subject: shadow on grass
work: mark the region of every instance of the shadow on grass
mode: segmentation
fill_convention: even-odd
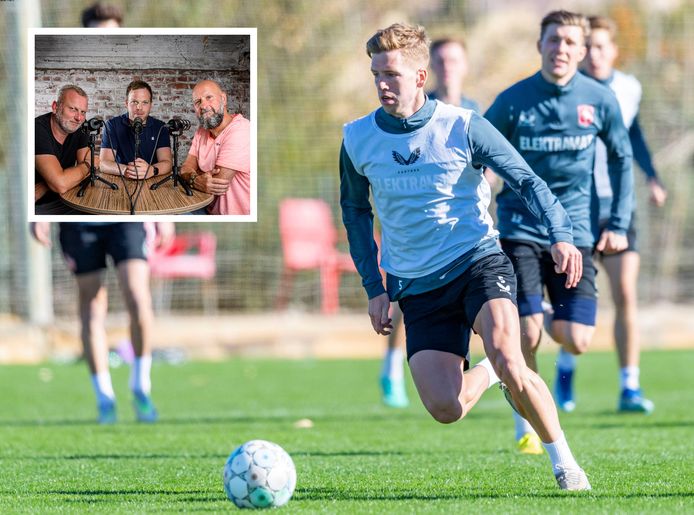
[[[48,456],[13,456],[12,459],[39,461],[102,460],[145,460],[152,459],[161,460],[172,459],[176,460],[187,459],[202,459],[219,460],[222,464],[229,455],[225,453],[221,454],[213,453],[193,453],[183,452],[181,453],[122,453],[116,454],[88,453]],[[418,452],[383,451],[363,450],[326,452],[316,451],[301,451],[291,452],[292,456],[319,457],[366,457],[389,456],[401,456],[413,454],[418,454]]]
[[[570,421],[573,427],[586,427],[599,430],[604,429],[622,429],[627,428],[646,429],[685,428],[690,427],[694,427],[694,420],[660,420],[650,417],[646,418],[644,415],[631,414],[627,415],[620,415],[617,419],[612,417],[612,420],[604,422],[591,422],[587,420]],[[608,413],[613,417],[615,417],[614,411]]]
[[[425,494],[409,490],[393,491],[387,494],[383,493],[367,493],[351,491],[347,492],[340,492],[327,488],[309,488],[305,489],[297,488],[292,499],[296,501],[420,501],[453,500],[459,501],[481,499],[511,499],[526,498],[531,499],[542,498],[546,499],[561,498],[568,496],[579,499],[642,499],[690,498],[694,497],[694,492],[678,492],[610,494],[592,491],[588,492],[567,492],[558,490],[551,492],[512,492],[500,493],[488,491],[457,493],[445,493]]]
[[[420,420],[425,416],[421,413],[414,413],[389,411],[381,413],[350,413],[325,415],[312,413],[298,412],[291,414],[259,416],[231,415],[163,417],[157,422],[156,426],[170,425],[211,424],[243,424],[269,422],[278,423],[294,423],[298,419],[307,416],[315,421],[328,422],[341,422],[345,420],[354,421],[356,416],[361,421],[368,422],[414,420]],[[0,427],[80,426],[99,426],[94,418],[88,419],[52,419],[30,420],[0,420]],[[125,420],[103,427],[116,427],[122,425],[144,425],[132,420]]]
[[[153,496],[167,496],[162,502],[169,503],[222,503],[226,505],[228,501],[223,491],[216,493],[192,490],[144,490],[140,489],[94,490],[77,490],[60,489],[37,492],[32,492],[32,495],[58,496],[60,503],[85,504],[95,504],[99,503],[113,505],[116,501],[130,502],[137,499],[147,500],[148,504],[156,504],[157,499],[149,499]],[[8,494],[12,492],[0,492],[0,494]],[[123,499],[113,499],[119,496]],[[216,508],[212,511],[220,511]],[[201,508],[196,506],[196,510]]]

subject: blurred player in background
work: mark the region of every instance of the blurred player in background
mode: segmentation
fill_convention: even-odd
[[[88,223],[59,223],[61,247],[68,267],[75,275],[78,291],[82,343],[97,400],[98,422],[102,424],[111,424],[117,421],[116,400],[109,371],[108,348],[106,337],[107,292],[103,282],[103,272],[107,265],[107,255],[113,260],[130,319],[130,334],[135,356],[131,372],[129,385],[133,395],[133,404],[137,420],[141,422],[155,422],[159,417],[151,399],[151,333],[153,322],[153,315],[149,281],[145,224],[129,222],[123,223],[96,222]],[[174,225],[170,222],[157,222],[153,245],[165,247],[170,244],[174,234]],[[38,242],[47,247],[51,245],[50,224],[46,222],[31,223],[31,231]]]
[[[443,102],[479,112],[479,107],[476,101],[464,95],[462,88],[469,69],[466,46],[464,40],[460,38],[447,37],[432,41],[430,52],[430,67],[436,78],[436,88],[428,93],[429,97]]]
[[[468,65],[467,52],[464,40],[458,38],[446,37],[432,41],[430,48],[430,67],[436,79],[436,88],[428,93],[429,98],[439,100],[443,102],[479,112],[479,106],[475,101],[463,94],[462,85],[468,73]],[[389,407],[406,407],[409,403],[405,387],[404,376],[404,355],[402,349],[402,327],[403,315],[397,303],[392,303],[390,315],[393,327],[392,331],[388,338],[388,344],[382,367],[380,382],[383,396],[383,402]]]
[[[374,331],[387,336],[392,328],[388,314],[391,301],[399,301],[405,320],[409,366],[421,400],[434,419],[445,424],[462,419],[477,402],[485,390],[502,379],[510,402],[534,423],[548,451],[557,483],[564,490],[590,490],[588,479],[573,456],[562,431],[551,395],[543,380],[526,366],[520,346],[520,325],[515,300],[515,277],[512,265],[498,246],[497,234],[487,209],[492,194],[482,174],[482,166],[490,166],[521,196],[528,209],[547,225],[552,241],[552,255],[567,287],[577,285],[582,271],[581,253],[573,246],[570,219],[555,197],[510,145],[486,120],[472,111],[428,99],[424,93],[429,55],[429,40],[423,27],[397,24],[377,32],[366,44],[381,109],[345,125],[340,157],[341,205],[352,256],[369,298],[368,311]],[[464,372],[471,328],[481,336],[488,358]],[[387,273],[385,289],[379,268],[370,194],[382,226],[381,266]]]
[[[583,255],[583,277],[576,288],[567,288],[562,277],[555,274],[550,249],[551,240],[544,225],[527,209],[521,197],[506,184],[497,197],[497,213],[502,247],[513,263],[518,281],[518,303],[521,319],[523,352],[528,366],[537,372],[536,354],[543,332],[543,294],[546,287],[554,313],[550,328],[551,337],[573,355],[587,351],[594,332],[597,306],[596,271],[592,258],[595,239],[591,226],[591,194],[596,139],[602,139],[607,149],[609,179],[614,193],[609,216],[595,248],[609,255],[626,249],[633,192],[632,155],[627,132],[622,121],[619,105],[610,90],[579,73],[578,66],[585,56],[590,27],[586,16],[565,11],[552,11],[543,18],[537,47],[541,57],[541,70],[507,89],[499,95],[485,116],[515,147],[556,196],[572,220],[574,242]],[[542,454],[542,447],[531,425],[520,414],[514,412],[517,444],[521,453]]]
[[[640,345],[637,324],[637,287],[640,259],[638,251],[635,223],[635,210],[633,210],[630,225],[627,232],[628,246],[626,250],[612,255],[601,253],[600,260],[608,276],[615,309],[614,334],[620,369],[619,375],[621,391],[618,404],[618,411],[649,413],[654,409],[654,403],[643,396],[640,386],[639,374]],[[642,90],[639,82],[634,76],[625,74],[613,68],[619,53],[616,41],[617,28],[615,22],[603,16],[589,17],[591,32],[588,42],[588,53],[582,64],[582,72],[612,89],[619,103],[624,123],[628,130],[634,158],[646,176],[651,203],[658,207],[663,206],[668,195],[658,177],[638,121],[638,113]],[[573,392],[573,375],[577,359],[562,348],[557,363],[555,394],[558,406],[569,413],[575,408],[575,398]],[[609,219],[612,191],[607,172],[608,164],[605,146],[598,140],[594,170],[596,191],[600,207],[599,228],[603,228]]]
[[[98,2],[83,10],[81,17],[82,26],[88,28],[118,28],[122,25],[123,19],[123,14],[121,9],[115,5]]]

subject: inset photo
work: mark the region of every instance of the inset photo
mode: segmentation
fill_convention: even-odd
[[[162,221],[170,217],[171,221],[257,221],[256,28],[210,29],[139,29],[32,29],[29,34],[28,59],[28,131],[29,174],[28,216],[31,221]]]

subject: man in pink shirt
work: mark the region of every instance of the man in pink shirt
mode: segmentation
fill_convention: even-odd
[[[228,114],[227,109],[227,96],[218,83],[211,80],[202,80],[194,88],[192,94],[195,112],[201,124],[194,136],[188,155],[181,168],[181,176],[192,188],[215,195],[215,199],[207,208],[208,214],[234,215],[250,215],[250,122],[240,114]]]

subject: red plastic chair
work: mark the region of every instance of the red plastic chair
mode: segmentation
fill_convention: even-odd
[[[284,263],[276,306],[280,309],[286,307],[289,292],[296,271],[316,269],[320,271],[321,297],[321,312],[325,314],[336,313],[339,308],[339,290],[340,276],[342,272],[357,272],[349,253],[340,252],[337,248],[338,234],[333,221],[331,208],[325,201],[318,199],[289,198],[281,201],[279,208],[279,227]]]
[[[150,272],[153,279],[166,280],[165,284],[175,279],[196,278],[202,280],[203,295],[202,299],[205,312],[211,311],[216,312],[218,305],[218,296],[216,283],[214,279],[216,272],[216,236],[211,232],[202,232],[198,233],[187,233],[177,234],[171,244],[165,248],[157,249],[149,256]]]

